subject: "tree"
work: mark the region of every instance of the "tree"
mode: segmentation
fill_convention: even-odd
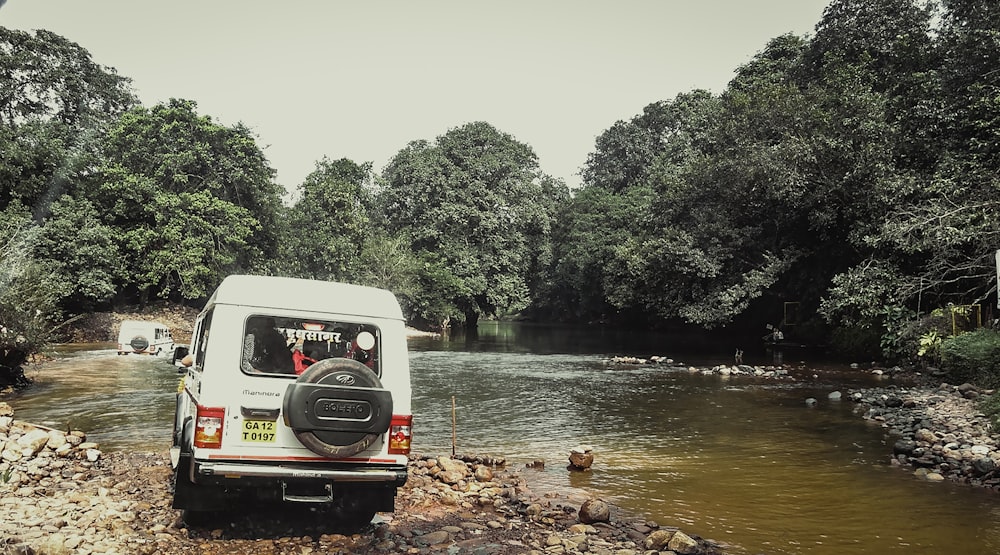
[[[815,309],[833,278],[868,259],[872,247],[864,240],[877,232],[886,209],[913,188],[919,164],[899,164],[929,151],[920,144],[904,140],[909,107],[918,105],[910,97],[924,85],[914,74],[929,69],[929,14],[906,0],[867,2],[844,0],[831,3],[811,42],[785,35],[770,42],[767,48],[741,69],[720,100],[718,113],[699,157],[693,157],[657,183],[655,238],[636,250],[633,258],[650,264],[640,277],[665,264],[691,269],[690,277],[673,281],[655,280],[641,290],[650,292],[653,306],[705,326],[719,325],[781,299],[795,299]]]
[[[646,231],[652,202],[652,191],[647,187],[633,186],[619,193],[603,187],[585,186],[563,205],[557,215],[553,233],[553,250],[545,287],[541,289],[536,298],[538,312],[556,320],[571,321],[620,321],[620,313],[635,317],[637,311],[621,295],[629,295],[621,291],[631,286],[621,280],[629,278],[631,270],[617,265],[620,247]]]
[[[542,174],[539,179],[540,194],[529,215],[526,230],[529,248],[529,259],[526,269],[526,283],[533,303],[540,298],[549,287],[549,270],[555,261],[555,240],[556,228],[560,219],[560,214],[570,205],[571,193],[564,181]]]
[[[130,88],[130,80],[117,75],[114,69],[101,66],[93,62],[89,53],[79,45],[49,31],[37,30],[33,37],[30,33],[0,27],[0,50],[3,69],[0,73],[0,126],[15,126],[34,119],[52,119],[76,128],[87,128],[87,120],[108,121],[137,103]]]
[[[94,63],[89,53],[77,44],[48,31],[38,30],[34,34],[0,27],[0,210],[15,200],[31,208],[38,221],[47,215],[48,205],[64,193],[70,193],[81,176],[92,173],[97,163],[98,139],[118,116],[138,102],[131,90],[130,80],[117,74],[115,70]]]
[[[383,172],[385,187],[378,198],[385,210],[387,231],[392,234],[405,233],[411,240],[411,247],[420,258],[433,254],[443,260],[443,267],[457,282],[449,292],[452,304],[460,310],[467,326],[474,328],[480,315],[492,316],[520,311],[528,304],[528,272],[533,254],[531,239],[544,232],[544,222],[549,216],[542,202],[546,194],[541,185],[537,157],[530,147],[484,122],[475,122],[448,131],[432,144],[425,141],[412,142],[395,156]]]
[[[364,199],[369,193],[372,176],[371,163],[359,164],[347,159],[332,161],[324,157],[299,187],[297,200],[288,213],[289,230],[284,245],[282,272],[306,278],[340,281],[355,281],[360,276],[366,274],[370,263],[362,254],[373,232],[365,207]]]
[[[716,98],[701,91],[650,105],[629,122],[619,122],[599,138],[584,174],[587,186],[600,186],[617,193],[637,187],[649,187],[648,204],[634,203],[637,222],[628,224],[629,234],[616,240],[613,249],[591,249],[602,254],[599,269],[591,263],[592,273],[618,285],[601,294],[604,301],[620,310],[633,310],[662,319],[679,319],[706,327],[726,325],[748,313],[762,313],[777,300],[793,298],[814,309],[834,277],[865,261],[874,249],[865,239],[878,233],[887,206],[916,188],[921,172],[934,164],[935,149],[920,140],[924,120],[935,114],[935,104],[922,96],[935,89],[931,75],[935,58],[929,36],[929,12],[908,0],[836,0],[826,11],[813,40],[787,35],[778,37],[739,70],[726,92]]]
[[[51,205],[50,216],[38,231],[32,250],[32,257],[41,265],[49,269],[53,281],[64,284],[66,292],[60,303],[65,307],[71,307],[76,312],[91,311],[112,301],[117,291],[117,284],[124,279],[121,253],[113,230],[101,221],[99,213],[90,201],[64,195]]]
[[[997,85],[1000,9],[994,3],[971,0],[948,0],[934,34],[939,37],[931,53],[911,56],[906,66],[911,73],[897,81],[918,84],[896,94],[905,100],[895,112],[899,119],[898,143],[916,145],[907,149],[908,156],[897,158],[897,185],[889,202],[880,203],[884,217],[876,219],[877,225],[855,243],[865,246],[868,256],[837,281],[823,307],[830,319],[857,319],[865,292],[884,291],[877,282],[892,279],[895,286],[879,300],[886,305],[903,305],[920,312],[949,303],[960,305],[980,302],[993,294],[995,270],[993,258],[1000,232],[992,214],[1000,205],[1000,183],[997,179],[998,160],[995,137],[998,130]],[[918,36],[917,29],[931,27],[928,20],[919,20],[910,36]]]
[[[29,211],[19,203],[13,203],[0,212],[0,386],[23,386],[29,383],[23,372],[22,365],[48,342],[62,316],[57,303],[63,292],[61,283],[42,265],[31,258],[30,252],[39,228],[32,222]]]
[[[944,0],[945,10],[940,31],[942,59],[939,73],[944,107],[940,122],[946,132],[944,136],[950,154],[978,166],[1000,169],[1000,151],[996,138],[1000,130],[1000,42],[1000,4],[986,0]]]
[[[630,159],[646,168],[627,180],[612,178],[610,188],[597,179],[588,187],[600,186],[626,198],[589,198],[598,202],[579,226],[577,256],[559,258],[562,266],[573,260],[577,275],[590,276],[588,285],[579,284],[592,295],[597,292],[605,305],[635,319],[682,320],[708,327],[727,323],[772,286],[798,255],[794,249],[781,250],[781,223],[768,224],[782,212],[759,213],[765,205],[761,198],[777,188],[767,181],[795,182],[786,162],[794,147],[775,149],[787,133],[773,125],[790,123],[778,114],[800,102],[782,79],[764,75],[759,64],[753,79],[746,78],[738,91],[718,99],[701,90],[649,106],[628,125],[654,138],[645,150],[627,145],[620,151],[645,153],[641,159]],[[607,171],[617,166],[612,157],[590,156],[589,176],[623,176],[629,172]],[[607,146],[599,140],[598,153]],[[593,298],[586,305],[600,306]],[[563,277],[574,272],[561,270]]]
[[[596,139],[594,152],[589,154],[583,172],[583,180],[586,185],[605,187],[618,193],[632,186],[645,184],[659,165],[678,165],[695,150],[702,148],[703,131],[711,127],[714,111],[712,95],[708,91],[697,90],[680,94],[671,101],[661,101],[647,105],[640,114],[628,121],[618,121]]]
[[[142,303],[154,296],[194,299],[206,296],[226,274],[252,271],[270,274],[277,258],[281,188],[272,180],[274,172],[244,125],[226,127],[196,113],[196,103],[176,99],[149,109],[137,108],[125,113],[110,131],[103,146],[106,161],[86,194],[101,211],[103,220],[116,230],[130,283]]]
[[[23,383],[23,374],[18,375],[20,364],[45,345],[60,324],[65,306],[80,302],[98,302],[107,298],[116,272],[116,254],[101,223],[85,201],[74,201],[64,193],[82,199],[79,187],[92,176],[99,162],[99,140],[112,121],[137,102],[127,78],[118,76],[114,70],[94,63],[85,49],[53,33],[41,30],[33,34],[0,27],[0,368],[0,382]]]

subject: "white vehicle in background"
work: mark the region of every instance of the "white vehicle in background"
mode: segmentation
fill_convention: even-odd
[[[162,323],[153,321],[126,320],[121,322],[117,344],[117,351],[119,355],[137,354],[165,357],[175,357],[175,346],[169,327]]]
[[[393,512],[396,489],[406,484],[412,422],[410,377],[404,320],[397,300],[390,291],[341,283],[277,277],[236,275],[227,277],[217,288],[196,320],[190,352],[183,362],[186,372],[177,398],[171,453],[174,475],[173,508],[183,509],[184,520],[192,524],[233,507],[263,502],[268,505],[305,504],[330,512],[331,524],[357,529],[369,523],[378,511]]]

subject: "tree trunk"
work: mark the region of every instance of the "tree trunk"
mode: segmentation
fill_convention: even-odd
[[[466,312],[464,325],[466,330],[474,330],[478,328],[479,313],[475,311]]]

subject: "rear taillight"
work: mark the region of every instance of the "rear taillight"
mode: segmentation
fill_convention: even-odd
[[[220,448],[222,441],[223,425],[225,414],[225,408],[214,408],[204,407],[199,405],[197,409],[194,436],[194,446],[204,448]]]
[[[400,454],[407,455],[410,451],[412,435],[412,415],[393,415],[390,426],[389,433],[389,439],[388,454]]]

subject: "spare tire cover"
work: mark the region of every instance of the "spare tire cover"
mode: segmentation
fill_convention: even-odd
[[[137,336],[133,337],[130,343],[131,347],[136,351],[142,351],[148,348],[149,344],[148,340],[142,335]]]
[[[342,358],[327,358],[311,365],[298,377],[297,382],[336,385],[349,385],[354,387],[382,389],[382,385],[379,379],[370,368],[352,359]],[[349,431],[337,431],[333,425],[330,430],[300,430],[293,428],[293,432],[300,442],[312,452],[329,457],[348,457],[363,451],[377,441],[381,433],[368,433]],[[391,410],[391,406],[384,409]]]

